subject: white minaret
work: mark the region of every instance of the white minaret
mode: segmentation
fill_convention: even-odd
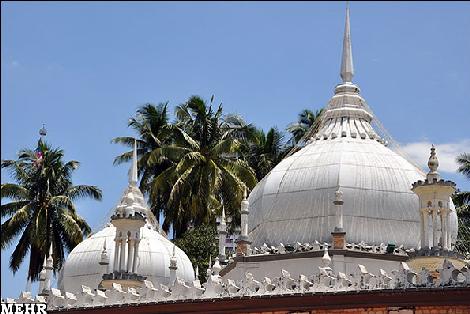
[[[217,229],[218,229],[219,245],[219,259],[224,263],[226,259],[225,250],[226,234],[227,236],[226,220],[225,211],[223,203],[222,204],[222,213],[220,218],[220,222]]]
[[[353,61],[352,52],[351,38],[350,29],[349,6],[347,4],[346,13],[346,18],[343,42],[342,60],[340,73],[343,83],[348,83],[352,82],[352,80],[354,73]]]
[[[412,184],[412,191],[419,196],[421,225],[420,228],[420,235],[421,249],[427,249],[431,248],[448,250],[452,249],[449,224],[450,224],[449,217],[451,196],[455,191],[455,183],[451,181],[445,181],[441,179],[437,169],[439,165],[434,146],[431,147],[431,154],[428,163],[429,171],[424,182],[420,180]],[[431,218],[432,229],[429,228],[429,221]],[[438,226],[441,226],[441,233],[438,232]]]
[[[343,199],[343,193],[338,187],[338,189],[335,193],[335,201],[333,202],[336,208],[335,215],[336,225],[334,230],[337,231],[343,231],[343,212],[342,205],[344,204]]]
[[[248,224],[249,206],[249,202],[247,198],[247,190],[245,186],[243,198],[241,202],[241,233],[239,237],[236,241],[237,244],[236,249],[236,254],[239,256],[248,256],[250,253],[250,246],[251,242],[249,241],[248,234]]]
[[[176,246],[174,244],[173,246],[173,250],[172,255],[170,259],[170,264],[169,268],[170,270],[170,274],[169,285],[170,287],[174,285],[176,280],[177,263],[177,259],[175,254],[175,250]]]
[[[47,257],[45,256],[42,270],[41,270],[39,278],[39,291],[38,295],[45,296],[49,295],[51,288],[51,282],[53,267],[52,249],[52,245],[51,243],[49,250],[49,256]]]
[[[345,237],[346,233],[343,228],[343,205],[344,203],[343,198],[343,194],[339,187],[335,192],[335,200],[332,202],[335,206],[335,225],[334,230],[331,234],[333,239],[333,249],[344,249],[345,245]]]
[[[208,267],[206,271],[206,281],[209,281],[210,277],[212,274],[212,265],[211,256],[209,256],[209,262]]]
[[[212,267],[212,272],[214,276],[219,276],[219,274],[222,268],[219,262],[219,258],[217,256],[215,259],[214,265]]]
[[[114,260],[111,272],[103,275],[102,287],[107,288],[114,282],[118,282],[125,286],[133,285],[136,281],[143,281],[145,278],[137,274],[139,244],[141,239],[141,228],[145,226],[146,222],[146,214],[145,209],[141,203],[139,203],[142,198],[142,194],[137,185],[138,181],[137,164],[137,144],[135,140],[133,151],[132,165],[129,171],[128,186],[122,198],[120,203],[116,208],[115,212],[111,217],[111,222],[116,228]],[[101,262],[108,263],[106,248],[104,245],[103,249]]]
[[[243,199],[241,203],[241,236],[245,238],[246,239],[248,239],[248,223],[249,207],[249,203],[247,199],[247,190],[245,186],[244,190]]]
[[[325,267],[329,267],[331,263],[331,257],[329,256],[328,249],[328,244],[326,243],[324,243],[324,254],[322,258],[322,266]]]
[[[109,263],[109,258],[107,253],[106,244],[106,239],[104,239],[103,244],[103,246],[100,259],[99,265],[103,265],[104,267],[105,272],[107,272],[109,271],[108,267]]]

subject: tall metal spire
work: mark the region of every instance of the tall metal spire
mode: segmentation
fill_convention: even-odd
[[[350,27],[349,8],[349,4],[347,4],[346,13],[345,32],[344,30],[343,47],[342,57],[341,70],[340,75],[344,83],[347,82],[352,82],[352,80],[354,73],[351,42]]]
[[[129,184],[137,185],[138,178],[137,171],[137,146],[136,141],[135,139],[133,151],[132,164],[129,175]]]

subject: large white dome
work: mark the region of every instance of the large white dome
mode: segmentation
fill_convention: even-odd
[[[109,268],[114,263],[114,240],[116,231],[115,227],[110,224],[108,226],[83,241],[71,251],[61,271],[62,272],[59,278],[58,285],[62,291],[76,292],[81,290],[81,285],[85,285],[96,289],[101,282],[103,274],[111,272]],[[141,229],[142,238],[139,247],[138,259],[136,271],[139,275],[145,276],[157,286],[157,283],[168,284],[170,276],[169,271],[170,259],[171,258],[174,244],[148,225]],[[192,264],[186,254],[176,246],[175,251],[175,255],[177,259],[177,277],[189,281],[194,280],[194,272]],[[110,262],[108,266],[103,265],[99,265],[104,241],[106,241],[106,246]]]
[[[337,86],[334,95],[321,117],[321,125],[304,148],[283,160],[254,188],[249,198],[250,205],[249,234],[254,246],[260,246],[264,243],[271,245],[313,242],[331,242],[331,233],[335,226],[335,191],[339,190],[343,192],[344,206],[343,204],[344,226],[347,241],[357,243],[363,241],[370,244],[391,243],[408,247],[417,247],[419,239],[419,207],[418,198],[411,190],[412,182],[424,179],[424,173],[397,153],[388,148],[372,127],[370,123],[373,117],[357,86],[351,83],[344,83]],[[457,229],[455,209],[451,214],[452,236],[455,240]]]

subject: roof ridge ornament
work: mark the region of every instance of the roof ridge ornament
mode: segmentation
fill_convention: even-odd
[[[352,52],[351,38],[350,29],[349,4],[347,1],[345,27],[343,41],[343,46],[342,59],[340,75],[344,83],[352,82],[352,80],[354,73],[353,61]]]

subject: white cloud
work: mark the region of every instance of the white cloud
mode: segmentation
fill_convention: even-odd
[[[444,143],[438,144],[425,141],[409,143],[400,145],[401,149],[414,161],[426,171],[428,169],[427,164],[429,158],[431,145],[434,144],[439,162],[439,166],[438,171],[449,172],[456,173],[458,166],[455,160],[456,156],[464,152],[470,153],[470,139],[464,139],[459,141],[451,143]]]

